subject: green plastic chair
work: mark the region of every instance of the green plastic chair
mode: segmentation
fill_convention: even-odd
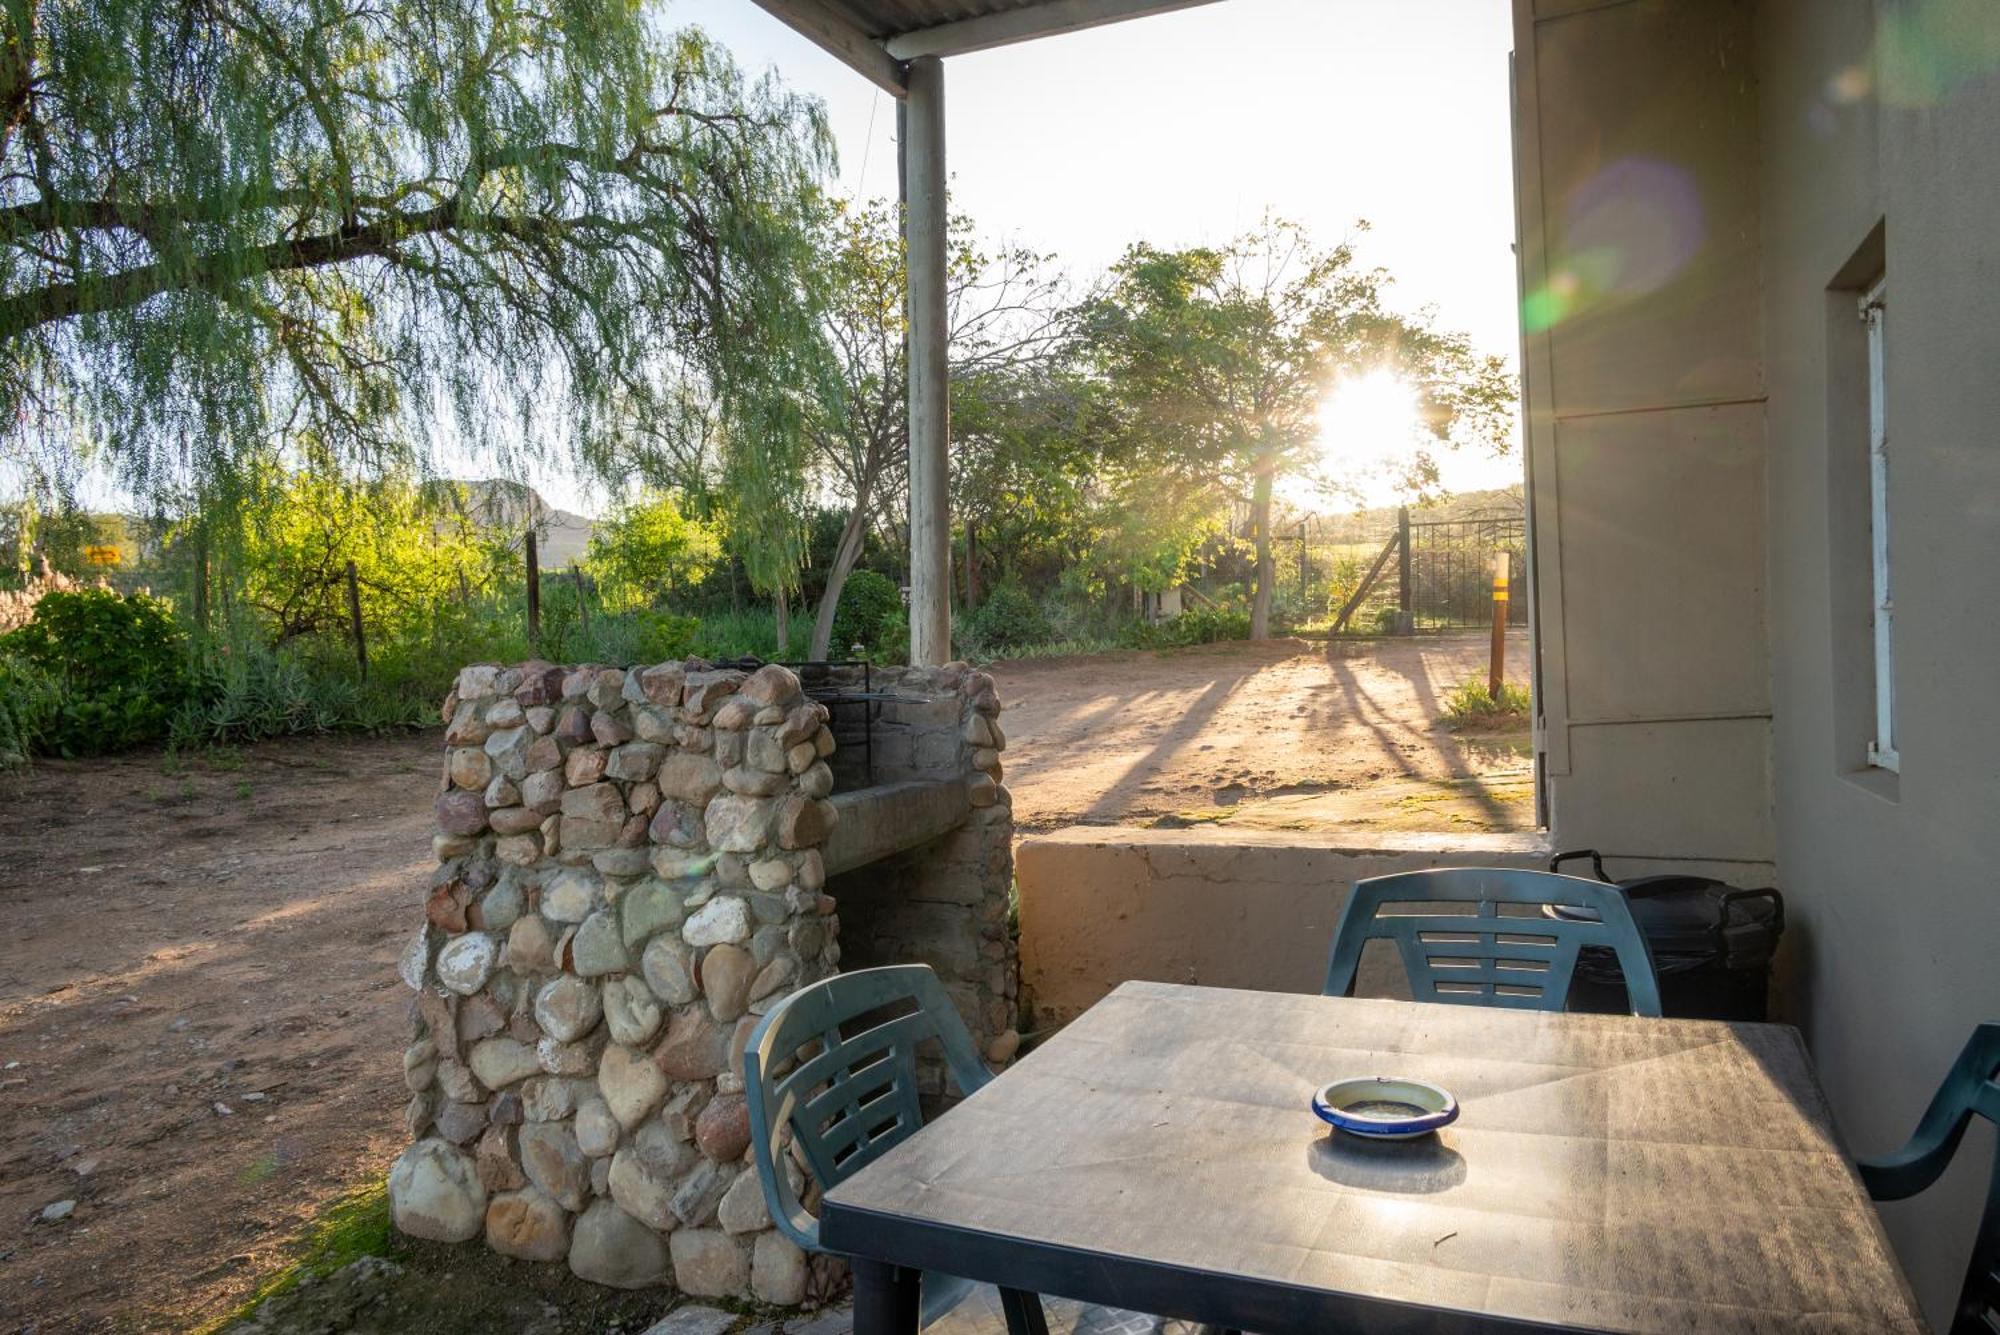
[[[1652,957],[1620,888],[1599,881],[1522,869],[1442,868],[1357,881],[1337,930],[1322,994],[1351,996],[1365,944],[1372,939],[1391,940],[1399,951],[1416,1000],[1552,1011],[1564,1008],[1579,950],[1590,945],[1614,950],[1624,974],[1631,1012],[1656,1018],[1663,1013]],[[1501,906],[1564,907],[1589,911],[1591,918],[1501,915]],[[1400,905],[1477,905],[1474,913],[1383,911]]]
[[[771,1218],[780,1232],[805,1250],[820,1252],[818,1221],[804,1208],[782,1170],[781,1130],[788,1124],[822,1190],[852,1175],[913,1134],[921,1126],[916,1063],[917,1045],[934,1038],[942,1047],[948,1069],[962,1094],[969,1095],[992,1079],[958,1013],[928,965],[900,965],[836,975],[790,995],[763,1018],[745,1042],[744,1075],[755,1162]],[[963,1278],[926,1272],[921,1279],[921,1321],[926,1327],[959,1305],[978,1285]],[[1047,1329],[1037,1295],[1002,1289],[1001,1296],[1008,1327],[1015,1335],[1032,1335]],[[915,1008],[848,1035],[842,1032],[874,1013],[912,1004]]]
[[[1951,1162],[1973,1113],[2000,1125],[2000,1024],[1986,1022],[1976,1028],[1921,1118],[1914,1134],[1902,1149],[1884,1158],[1858,1160],[1859,1172],[1872,1198],[1881,1201],[1905,1199],[1930,1187]],[[2000,1154],[1996,1154],[1984,1212],[1948,1335],[1989,1335],[2000,1326],[2000,1205]]]

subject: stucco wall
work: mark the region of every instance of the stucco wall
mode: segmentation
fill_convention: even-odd
[[[2000,1018],[2000,884],[2000,712],[1991,703],[2000,659],[2000,614],[1990,581],[2000,558],[2000,146],[2000,73],[1965,60],[1973,33],[1936,28],[1895,67],[1871,62],[1878,18],[1909,20],[1914,7],[1857,0],[1769,0],[1758,8],[1770,452],[1770,573],[1778,858],[1793,909],[1795,1009],[1851,1147],[1876,1154],[1899,1144],[1975,1022]],[[1861,774],[1872,717],[1866,594],[1866,529],[1840,513],[1843,479],[1865,462],[1855,301],[1851,289],[1873,276],[1848,267],[1880,224],[1890,295],[1887,391],[1900,777]],[[1912,1280],[1940,1328],[1963,1271],[1990,1161],[1991,1136],[1979,1125],[1942,1185],[1882,1211]],[[1961,25],[1994,21],[1977,6],[1960,6]]]
[[[1038,1029],[1069,1021],[1128,979],[1303,993],[1320,991],[1337,918],[1356,879],[1436,866],[1481,865],[1540,867],[1549,855],[1537,836],[1311,835],[1253,831],[1075,827],[1023,840],[1015,852],[1020,901],[1022,983]],[[1356,990],[1365,996],[1409,996],[1392,954],[1369,952]]]
[[[1977,55],[1984,7],[1844,0],[1515,0],[1523,283],[1532,327],[1524,341],[1553,839],[1638,852],[1773,860],[1791,908],[1779,1006],[1802,1025],[1849,1144],[1866,1154],[1899,1144],[1974,1022],[2000,1016],[2000,901],[1992,882],[2000,856],[2000,713],[1988,705],[2000,651],[2000,619],[1987,581],[2000,553],[2000,315],[2000,73]],[[1888,400],[1900,776],[1864,772],[1873,727],[1867,588],[1865,359],[1853,291],[1886,267],[1890,287]],[[1992,1142],[1979,1127],[1944,1184],[1883,1211],[1932,1318],[1943,1318],[1963,1272]],[[1587,219],[1594,181],[1633,159],[1665,166],[1669,177],[1627,176],[1627,206]],[[1606,284],[1592,275],[1665,246],[1677,258],[1658,283]],[[1698,247],[1674,249],[1689,217],[1699,218]]]
[[[1516,0],[1516,145],[1525,323],[1523,342],[1539,639],[1538,703],[1551,825],[1561,846],[1594,845],[1635,865],[1695,859],[1735,863],[1734,879],[1760,883],[1770,876],[1769,730],[1758,232],[1757,131],[1749,4],[1735,0]]]

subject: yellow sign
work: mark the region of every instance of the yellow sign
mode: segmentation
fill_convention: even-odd
[[[117,547],[109,545],[89,545],[84,548],[83,554],[86,563],[96,566],[115,566],[121,564],[121,557]]]

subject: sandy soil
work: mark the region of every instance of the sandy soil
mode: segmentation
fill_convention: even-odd
[[[407,995],[394,976],[395,952],[421,913],[439,742],[429,736],[265,744],[176,767],[157,755],[48,764],[0,784],[0,1331],[184,1330],[232,1309],[277,1265],[326,1201],[378,1179],[399,1148]],[[1213,819],[1283,826],[1346,820],[1417,827],[1522,828],[1531,818],[1517,736],[1469,746],[1433,726],[1443,692],[1483,669],[1484,642],[1473,639],[1396,644],[1348,656],[1300,643],[1001,665],[1009,776],[1022,826]],[[42,1223],[44,1206],[74,1200],[68,1219]]]
[[[29,782],[0,781],[0,904],[5,904],[6,946],[0,953],[0,1330],[184,1329],[237,1303],[327,1198],[380,1174],[396,1150],[403,1093],[395,1056],[407,1039],[407,992],[393,974],[393,957],[421,912],[435,776],[434,737],[254,747],[238,768],[165,774],[160,756],[44,765]],[[66,1222],[39,1223],[42,1208],[64,1198],[78,1202]]]
[[[1030,831],[1074,824],[1174,824],[1207,821],[1280,828],[1316,828],[1336,824],[1418,829],[1532,829],[1532,780],[1525,727],[1497,736],[1462,737],[1438,725],[1443,700],[1453,687],[1485,675],[1490,642],[1484,634],[1384,642],[1231,644],[1172,653],[1004,664],[994,669],[1006,708],[1006,782],[1014,794],[1017,825]],[[1514,633],[1508,645],[1509,680],[1525,686],[1529,662],[1526,633]]]

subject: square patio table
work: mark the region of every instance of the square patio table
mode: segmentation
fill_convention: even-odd
[[[1919,1332],[1925,1328],[1875,1212],[1839,1140],[1797,1031],[1788,1026],[1537,1012],[1401,1001],[1320,997],[1129,982],[981,1090],[827,1194],[821,1209],[821,1243],[855,1260],[857,1335],[900,1335],[916,1329],[917,1272],[928,1269],[1028,1291],[1273,1335],[1337,1332]],[[1418,1142],[1367,1143],[1331,1131],[1310,1112],[1311,1093],[1330,1079],[1385,1074],[1417,1077],[1453,1090],[1463,1110],[1454,1125]]]

